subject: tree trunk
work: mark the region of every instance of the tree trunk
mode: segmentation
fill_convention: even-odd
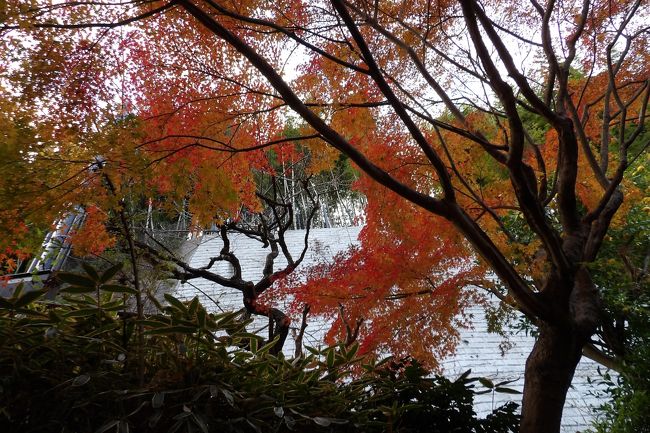
[[[520,432],[525,433],[558,433],[560,429],[563,409],[567,392],[571,383],[577,364],[581,357],[581,350],[584,342],[573,329],[566,327],[557,327],[544,324],[539,327],[539,335],[527,360],[525,371],[525,381],[522,406],[522,420]]]

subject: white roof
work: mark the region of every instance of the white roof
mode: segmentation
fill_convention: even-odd
[[[504,338],[496,333],[487,333],[487,324],[483,307],[477,306],[467,311],[472,316],[472,328],[460,330],[460,341],[456,352],[441,362],[444,374],[452,379],[471,368],[473,377],[485,377],[496,383],[505,380],[515,380],[506,387],[522,391],[526,358],[532,349],[534,338],[520,333],[511,336],[507,350],[500,350]],[[568,433],[581,432],[587,429],[593,416],[592,408],[604,403],[594,395],[594,384],[588,383],[588,378],[598,381],[597,363],[583,357],[577,368],[571,388],[568,393],[563,416],[562,431]],[[195,279],[178,286],[174,295],[187,301],[197,295],[208,311],[231,311],[243,308],[242,296],[239,291],[222,287],[215,283],[201,279]],[[303,269],[324,259],[329,261],[337,253],[358,242],[359,227],[312,229],[310,233],[309,248],[301,267]],[[240,260],[243,279],[257,282],[261,277],[268,249],[262,249],[260,243],[243,235],[233,234],[230,238],[232,251]],[[196,267],[205,266],[211,257],[218,255],[223,245],[218,235],[208,235],[200,238],[189,260],[190,265]],[[505,402],[512,400],[520,402],[520,395],[496,393],[475,396],[475,408],[478,414],[484,415]],[[323,345],[323,337],[329,323],[312,316],[305,334],[305,344],[314,347]],[[296,258],[303,247],[304,230],[288,231],[285,238],[290,251]],[[259,331],[263,336],[267,333],[268,319],[256,317],[249,331]],[[222,275],[230,275],[229,263],[217,262],[211,270]],[[290,334],[285,344],[284,353],[291,357],[294,352],[294,342]],[[275,307],[285,311],[289,300],[277,300]],[[280,253],[275,266],[276,271],[286,264]],[[294,318],[293,326],[299,326],[300,318]]]

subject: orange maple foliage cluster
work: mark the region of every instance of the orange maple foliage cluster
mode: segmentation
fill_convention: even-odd
[[[304,271],[294,274],[284,281],[279,291],[292,299],[292,311],[297,316],[305,304],[310,305],[312,313],[334,321],[325,338],[329,344],[347,340],[346,321],[353,329],[358,319],[363,319],[358,339],[361,345],[361,353],[389,353],[399,356],[412,355],[433,369],[443,356],[453,351],[458,338],[458,327],[467,323],[461,313],[467,305],[477,301],[476,293],[466,289],[469,284],[483,275],[484,271],[467,259],[468,250],[464,242],[456,236],[448,223],[410,206],[394,206],[396,198],[393,194],[375,188],[367,209],[367,223],[360,233],[359,246]]]
[[[366,196],[365,224],[360,233],[358,246],[308,269],[296,272],[280,283],[278,291],[264,297],[270,303],[280,295],[291,299],[291,313],[298,318],[305,304],[309,304],[311,314],[332,321],[326,336],[327,343],[345,342],[358,320],[363,320],[358,337],[361,353],[379,355],[414,356],[430,368],[438,368],[440,360],[455,350],[460,328],[471,323],[463,313],[467,306],[483,302],[482,292],[471,285],[486,279],[486,268],[476,259],[472,260],[471,248],[453,228],[452,224],[400,199],[395,193],[378,186],[370,179],[362,175],[355,187]],[[358,115],[365,119],[373,119],[369,109],[347,110],[348,119],[345,127],[349,134],[363,135],[365,139],[357,141],[378,161],[404,182],[424,190],[437,187],[435,177],[403,134],[386,128],[384,136],[371,127],[375,122],[355,123],[353,116]]]
[[[97,206],[91,205],[86,207],[85,212],[86,213],[84,221],[80,228],[70,234],[69,240],[74,247],[76,255],[80,257],[95,256],[102,254],[108,248],[114,246],[116,242],[116,238],[107,231],[106,224],[108,220],[108,215]]]

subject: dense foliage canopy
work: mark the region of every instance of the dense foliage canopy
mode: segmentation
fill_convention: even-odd
[[[521,1],[232,1],[192,0],[107,2],[52,2],[8,0],[0,15],[0,80],[3,177],[0,181],[0,255],[7,270],[34,251],[53,221],[81,205],[88,213],[86,224],[75,236],[80,251],[97,255],[121,239],[130,256],[138,315],[143,313],[132,210],[150,207],[191,215],[194,227],[236,224],[268,206],[290,210],[275,192],[259,191],[260,173],[287,178],[298,159],[304,174],[333,173],[343,154],[361,175],[357,187],[368,199],[361,247],[331,266],[336,274],[314,269],[312,285],[292,284],[282,288],[321,313],[338,317],[331,335],[365,318],[368,324],[358,329],[364,349],[424,354],[451,350],[457,314],[469,300],[465,287],[483,287],[524,315],[540,332],[527,364],[521,429],[532,432],[558,431],[566,391],[583,351],[606,366],[620,369],[646,341],[648,259],[647,238],[633,236],[627,245],[617,245],[616,233],[636,233],[647,223],[649,59],[648,4],[640,0]],[[258,304],[258,296],[295,268],[291,263],[282,274],[269,272],[265,280],[244,291],[247,309],[253,313],[274,310]],[[623,268],[624,281],[598,272],[608,260]]]

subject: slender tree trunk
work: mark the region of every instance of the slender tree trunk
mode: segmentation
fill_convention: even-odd
[[[331,225],[328,212],[328,207],[326,202],[323,202],[320,208],[322,216],[322,227],[326,228],[330,228],[332,226]]]
[[[291,158],[290,172],[291,176],[291,190],[290,201],[292,208],[294,211],[294,218],[292,222],[292,230],[300,229],[300,220],[299,220],[301,213],[296,205],[295,193],[295,189],[294,166],[293,158]]]
[[[581,357],[582,338],[577,337],[577,333],[566,327],[554,327],[544,324],[539,327],[539,335],[527,360],[525,371],[525,381],[522,408],[522,420],[520,432],[525,433],[556,433],[560,431],[563,409],[567,392],[570,386],[577,365]]]
[[[300,210],[301,222],[300,229],[306,229],[307,222],[306,219],[309,212],[307,203],[305,199],[305,195],[304,191],[300,191],[299,195],[301,202]]]

